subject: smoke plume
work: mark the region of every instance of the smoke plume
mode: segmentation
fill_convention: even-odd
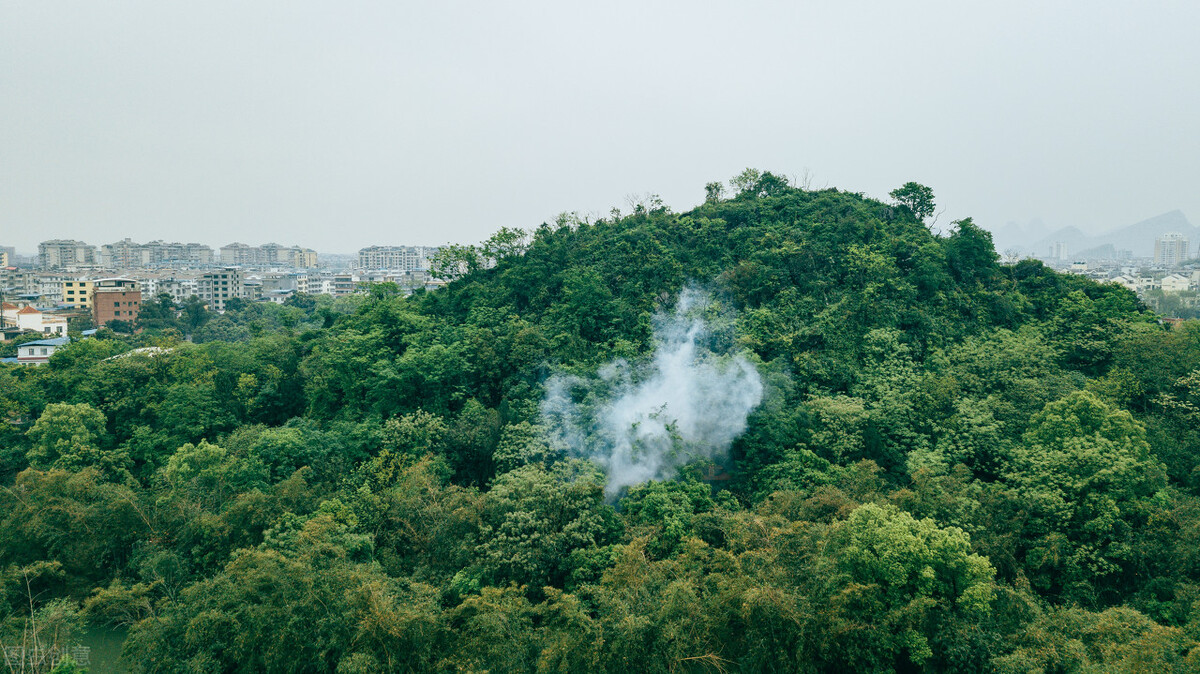
[[[671,477],[675,469],[697,458],[713,459],[726,453],[732,441],[746,429],[748,415],[762,401],[763,385],[756,368],[741,354],[729,353],[731,340],[724,340],[710,328],[714,322],[732,332],[732,316],[720,312],[707,293],[695,288],[685,287],[672,313],[654,316],[654,354],[648,362],[633,365],[621,358],[600,368],[593,378],[556,374],[547,381],[541,412],[552,442],[574,455],[591,459],[607,471],[606,495],[612,500],[624,486]]]

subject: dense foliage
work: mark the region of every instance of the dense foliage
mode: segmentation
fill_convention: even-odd
[[[1165,329],[1127,290],[1053,272],[1033,261],[1000,266],[988,233],[967,218],[941,234],[929,230],[933,192],[912,182],[895,192],[896,206],[837,190],[805,191],[772,174],[748,170],[687,214],[671,213],[655,200],[593,223],[568,215],[528,233],[504,229],[481,247],[454,246],[437,263],[449,287],[406,297],[386,285],[353,299],[296,298],[287,305],[235,305],[224,315],[148,302],[140,335],[76,341],[39,368],[0,367],[0,572],[5,630],[17,634],[34,613],[131,626],[125,654],[137,671],[598,671],[1027,672],[1198,671],[1200,662],[1200,324]],[[538,408],[551,372],[590,372],[614,358],[639,359],[652,348],[651,319],[689,282],[703,283],[737,313],[735,339],[751,355],[769,390],[731,451],[727,480],[703,481],[705,466],[688,466],[674,480],[640,485],[607,504],[598,467],[552,448]]]

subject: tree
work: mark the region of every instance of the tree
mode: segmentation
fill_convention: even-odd
[[[977,280],[985,280],[996,272],[998,256],[994,248],[991,233],[976,225],[970,217],[953,222],[955,228],[945,242],[947,253],[947,261],[952,275],[960,282],[971,283]]]
[[[177,327],[178,323],[177,316],[177,308],[171,295],[167,293],[160,293],[157,297],[144,300],[139,310],[138,321],[138,327],[160,329]]]
[[[734,189],[739,197],[748,196],[756,198],[761,197],[776,197],[784,195],[789,187],[788,180],[781,176],[751,168],[747,168],[729,181],[730,187]]]
[[[610,543],[619,530],[612,508],[604,504],[601,478],[591,467],[566,462],[549,471],[536,464],[527,465],[499,476],[488,493],[489,515],[481,535],[480,553],[483,559],[483,579],[491,585],[502,586],[512,582],[538,589],[547,585],[562,587],[570,570],[571,551]]]
[[[203,301],[199,299],[196,295],[191,295],[184,302],[182,306],[182,316],[187,334],[193,333],[207,322],[213,315],[207,308]]]
[[[453,244],[440,247],[436,253],[430,257],[430,274],[435,278],[450,281],[483,268],[485,263],[484,256],[476,246],[468,245]]]
[[[1015,491],[1010,504],[1025,511],[1024,562],[1026,571],[1037,589],[1090,604],[1121,589],[1122,575],[1138,566],[1131,541],[1148,516],[1150,502],[1166,485],[1166,468],[1151,454],[1144,427],[1127,412],[1113,408],[1091,393],[1082,391],[1048,404],[1035,418],[1016,453],[1007,479]]]
[[[178,601],[164,603],[160,614],[140,622],[132,629],[125,648],[137,672],[201,670],[237,672],[312,671],[366,672],[379,671],[429,671],[434,646],[447,636],[440,622],[437,590],[420,582],[398,582],[384,575],[376,564],[364,563],[371,547],[365,538],[352,533],[348,518],[354,517],[334,506],[309,518],[291,517],[261,546],[243,551],[215,575],[185,588]]]
[[[724,184],[718,181],[716,181],[705,184],[705,201],[709,203],[718,202],[723,198],[725,190]]]
[[[889,193],[896,202],[919,220],[923,222],[935,212],[934,194],[931,188],[915,182],[908,182]]]
[[[103,450],[101,446],[106,436],[107,420],[102,412],[87,404],[52,403],[48,405],[28,433],[32,443],[28,453],[30,464],[40,469],[59,468],[70,470],[78,470],[91,465],[110,475],[120,473],[130,466],[128,454],[121,450]]]
[[[832,564],[827,581],[821,582],[824,601],[829,601],[828,624],[822,628],[825,645],[836,671],[891,671],[894,664],[905,663],[919,668],[942,654],[933,652],[933,644],[941,632],[959,621],[975,622],[989,614],[995,590],[993,568],[987,559],[971,552],[970,537],[957,528],[941,528],[931,519],[918,520],[896,508],[867,504],[856,509],[846,521],[835,524],[830,530],[829,548],[821,553]],[[808,570],[820,574],[824,566],[820,561]]]
[[[483,254],[492,261],[498,262],[506,258],[524,254],[531,239],[530,232],[517,228],[503,227],[482,244]]]
[[[71,333],[78,333],[86,330],[90,330],[96,327],[91,313],[84,313],[68,317],[68,331]]]
[[[134,326],[131,322],[119,319],[114,319],[107,322],[104,326],[116,333],[123,334],[132,334],[134,331]]]

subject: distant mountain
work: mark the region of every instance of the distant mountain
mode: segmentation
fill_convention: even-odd
[[[1031,241],[1039,237],[1047,228],[1044,222],[1039,219],[1034,219],[1025,224],[1011,221],[1002,226],[991,228],[994,244],[997,250],[1001,252],[1012,248],[1023,249]]]
[[[1027,251],[1035,255],[1042,256],[1047,255],[1051,246],[1056,242],[1063,242],[1067,245],[1068,253],[1072,255],[1077,251],[1094,246],[1091,237],[1075,227],[1067,227],[1058,230],[1038,240],[1030,246]]]
[[[1002,252],[1012,247],[1037,256],[1046,256],[1054,242],[1065,242],[1071,257],[1113,257],[1117,251],[1128,250],[1138,257],[1148,257],[1153,255],[1155,237],[1171,232],[1183,233],[1191,239],[1193,248],[1200,242],[1200,227],[1193,226],[1181,211],[1174,210],[1136,223],[1115,229],[1105,233],[1090,236],[1075,227],[1066,227],[1036,239],[1029,235],[1024,243],[1010,239],[1014,232],[1012,223],[997,231],[995,238],[998,242],[997,249]],[[1037,234],[1025,229],[1030,234]]]
[[[1104,244],[1103,245],[1081,250],[1071,253],[1072,257],[1084,259],[1100,259],[1109,260],[1117,258],[1117,250],[1113,244]]]
[[[1110,243],[1118,250],[1132,250],[1135,256],[1153,256],[1155,237],[1171,232],[1179,232],[1188,236],[1194,247],[1200,237],[1200,229],[1192,225],[1180,210],[1175,210],[1111,232],[1098,238],[1100,244]]]

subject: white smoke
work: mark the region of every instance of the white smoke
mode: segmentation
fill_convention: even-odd
[[[552,442],[574,455],[589,458],[607,471],[606,495],[611,499],[624,487],[652,480],[670,478],[676,468],[698,458],[714,459],[726,453],[731,443],[746,429],[748,415],[762,400],[764,386],[756,369],[742,354],[721,355],[711,345],[713,336],[703,314],[713,307],[709,294],[689,286],[683,290],[672,315],[658,314],[654,322],[654,357],[648,362],[634,367],[621,358],[602,367],[594,378],[555,374],[546,383],[546,395],[540,410]]]

